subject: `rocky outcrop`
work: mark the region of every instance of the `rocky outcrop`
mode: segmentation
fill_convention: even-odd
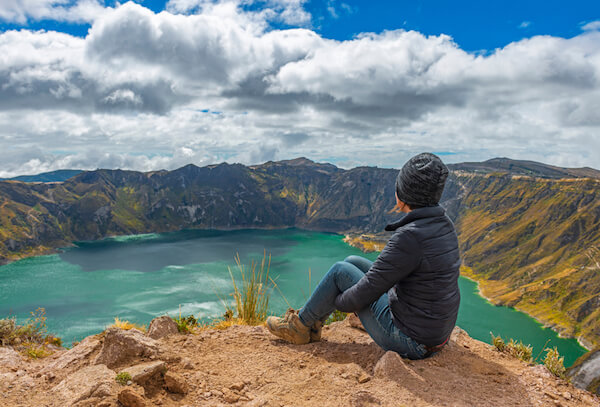
[[[460,407],[485,406],[533,406],[600,407],[600,399],[551,374],[544,366],[532,366],[495,350],[492,346],[472,339],[463,331],[456,329],[450,341],[440,352],[425,360],[407,360],[392,352],[383,352],[364,331],[351,327],[348,320],[327,325],[323,328],[323,341],[297,346],[291,345],[272,336],[264,327],[234,326],[224,330],[202,329],[190,335],[170,335],[160,339],[159,360],[148,361],[143,352],[132,358],[129,364],[120,363],[119,368],[111,369],[103,364],[91,365],[99,350],[89,353],[76,363],[58,364],[50,358],[24,362],[15,370],[0,374],[0,407],[66,407],[217,406],[262,406],[340,407],[405,406],[435,407],[445,405]],[[62,366],[61,371],[80,366],[61,380],[52,381],[34,373],[51,365]],[[113,341],[111,346],[129,347],[128,341]],[[117,372],[130,374],[131,380],[121,373],[117,384]]]
[[[66,405],[72,406],[84,400],[92,399],[99,403],[103,399],[116,395],[118,386],[115,381],[115,377],[116,373],[105,365],[101,364],[98,365],[88,366],[68,376],[51,390],[56,399]]]
[[[600,395],[600,349],[589,352],[579,358],[567,372],[567,376],[571,379],[571,381],[576,387],[587,390],[596,394]]]
[[[87,361],[88,357],[100,348],[101,344],[97,336],[89,336],[71,349],[61,354],[41,371],[40,374],[46,376],[50,379],[70,373],[81,367],[83,365],[90,362]]]
[[[0,346],[0,367],[14,368],[19,366],[23,363],[23,359],[19,353],[9,347],[4,347]]]
[[[136,329],[125,330],[113,327],[106,329],[102,347],[94,362],[96,364],[104,364],[109,367],[114,367],[134,358],[145,357],[152,357],[156,355],[158,348],[156,341],[148,337],[143,333]]]
[[[159,339],[165,336],[178,333],[178,328],[176,324],[171,317],[167,316],[161,316],[153,319],[150,323],[148,330],[147,335],[154,339]]]

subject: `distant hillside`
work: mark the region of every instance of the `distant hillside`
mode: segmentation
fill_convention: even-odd
[[[177,170],[142,173],[133,171],[103,170],[83,172],[59,184],[29,184],[17,182],[0,182],[0,261],[5,262],[27,256],[51,252],[74,241],[99,239],[107,236],[177,230],[185,228],[213,228],[222,229],[292,227],[349,234],[381,232],[385,224],[399,217],[389,213],[394,204],[394,186],[397,170],[365,167],[348,170],[300,158],[248,167],[240,164],[219,164],[200,168],[190,164]],[[441,202],[456,225],[467,275],[481,282],[484,293],[497,302],[518,307],[566,334],[581,338],[588,346],[600,344],[600,182],[593,169],[562,169],[538,163],[496,159],[481,163],[454,164]]]
[[[588,347],[600,345],[600,180],[594,179],[557,180],[488,175],[484,176],[470,174],[454,176],[463,189],[462,197],[455,204],[455,218],[464,264],[471,267],[467,274],[479,281],[483,294],[499,303],[516,307],[545,322],[567,336],[583,337]]]
[[[522,175],[547,178],[596,178],[600,179],[600,171],[589,167],[579,168],[566,168],[553,166],[532,161],[518,160],[514,160],[506,158],[494,158],[483,162],[468,162],[456,164],[449,164],[448,166],[451,170],[481,173],[502,172],[506,172],[513,175]]]
[[[24,182],[38,182],[43,183],[58,182],[62,182],[79,174],[83,171],[81,170],[75,170],[66,169],[62,170],[58,170],[50,172],[41,173],[36,175],[24,175],[11,178],[0,178],[0,181],[7,180],[19,181]]]

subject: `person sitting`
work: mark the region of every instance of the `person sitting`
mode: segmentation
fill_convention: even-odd
[[[267,328],[273,335],[295,344],[303,344],[320,340],[323,323],[334,310],[357,314],[364,328],[376,344],[385,350],[395,351],[403,357],[414,359],[426,358],[440,350],[447,342],[456,323],[460,300],[460,293],[458,285],[459,269],[461,263],[456,232],[453,224],[439,203],[448,174],[448,169],[438,156],[431,153],[421,153],[411,158],[401,169],[396,180],[396,210],[406,214],[398,221],[386,226],[385,230],[394,232],[384,248],[374,262],[359,256],[350,256],[332,266],[320,282],[305,305],[298,311],[289,309],[283,318],[271,316],[266,321]]]

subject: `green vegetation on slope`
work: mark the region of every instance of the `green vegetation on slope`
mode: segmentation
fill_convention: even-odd
[[[456,179],[466,187],[456,219],[456,224],[465,265],[464,274],[479,281],[483,294],[500,303],[518,308],[554,327],[564,334],[575,337],[584,336],[588,346],[600,344],[600,238],[600,181],[592,179],[566,180],[553,180],[522,177],[462,175]]]
[[[393,205],[395,170],[366,167],[343,170],[329,164],[318,164],[304,158],[252,166],[221,164],[201,168],[191,165],[172,171],[142,173],[133,171],[103,170],[84,172],[61,184],[27,184],[11,181],[0,182],[0,263],[28,256],[46,253],[75,241],[99,239],[107,236],[178,230],[186,228],[222,229],[290,227],[345,233],[379,233],[385,224],[399,215],[388,213]],[[554,327],[566,335],[580,337],[589,347],[600,344],[600,181],[594,178],[555,178],[595,174],[592,169],[564,170],[537,163],[518,162],[518,173],[549,174],[553,179],[511,174],[505,170],[515,164],[504,159],[498,164],[492,160],[474,172],[459,166],[451,173],[442,200],[449,216],[455,221],[465,266],[464,274],[480,282],[484,295],[499,303],[515,307]],[[376,239],[368,242],[373,248]]]

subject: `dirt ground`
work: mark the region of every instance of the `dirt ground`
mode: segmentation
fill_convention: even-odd
[[[75,382],[74,373],[92,365],[100,350],[90,345],[90,352],[81,351],[79,357],[71,351],[68,367],[59,363],[66,358],[63,350],[50,357],[10,367],[0,365],[0,406],[122,406],[116,396],[127,387],[140,396],[135,405],[160,406],[292,406],[305,407],[348,406],[352,407],[383,406],[600,406],[598,398],[554,377],[543,366],[533,366],[498,352],[489,345],[471,338],[463,331],[457,330],[443,351],[426,360],[412,361],[386,354],[361,330],[351,327],[346,320],[329,325],[323,330],[323,341],[304,345],[290,345],[270,335],[264,327],[234,326],[224,330],[204,330],[192,335],[173,334],[158,340],[158,351],[155,355],[131,358],[107,370],[110,377],[128,366],[143,362],[165,361],[165,370],[184,381],[184,390],[176,393],[165,383],[166,377],[158,375],[143,386],[108,384],[105,390],[67,401],[60,399],[57,387],[71,384],[75,392],[88,384]]]

